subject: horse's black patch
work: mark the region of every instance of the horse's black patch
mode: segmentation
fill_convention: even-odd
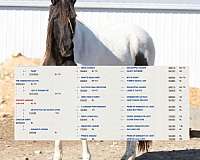
[[[74,6],[75,1],[77,0],[51,0],[52,4],[50,7],[49,16],[49,21],[47,33],[46,50],[46,57],[43,63],[43,65],[50,65],[54,64],[58,66],[61,65],[74,65],[76,64],[74,58],[74,51],[73,53],[74,47],[73,40],[76,24],[76,14]]]
[[[148,63],[146,58],[145,58],[143,53],[139,52],[138,53],[135,58],[135,66],[148,66]]]

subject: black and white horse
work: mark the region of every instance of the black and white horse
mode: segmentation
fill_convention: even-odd
[[[63,65],[67,66],[72,65],[107,65],[105,66],[114,65],[116,66],[121,65],[153,65],[155,57],[155,51],[153,42],[151,37],[144,30],[139,27],[135,26],[126,27],[125,29],[123,25],[114,24],[111,26],[105,26],[102,31],[95,30],[97,31],[92,30],[77,19],[76,18],[76,13],[74,8],[75,0],[51,0],[52,4],[50,7],[49,16],[48,32],[47,35],[46,52],[43,61],[42,65]],[[146,141],[132,142],[127,141],[126,151],[122,158],[123,160],[127,160],[130,158],[135,159],[136,155],[137,143],[139,150],[148,150],[150,142]],[[62,160],[62,144],[60,140],[56,140],[55,143],[55,147],[54,160]],[[83,149],[82,156],[83,160],[90,160],[91,156],[89,151],[87,141],[82,139],[82,145]]]

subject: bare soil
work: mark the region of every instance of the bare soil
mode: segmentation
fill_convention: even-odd
[[[0,65],[0,160],[51,160],[52,158],[54,148],[53,147],[54,142],[50,141],[14,141],[14,126],[13,122],[14,104],[14,93],[15,95],[14,86],[14,70],[17,65],[28,65],[35,66],[40,64],[40,60],[28,58],[20,55],[15,55],[4,63]],[[138,153],[137,160],[200,160],[200,138],[192,138],[191,140],[187,141],[171,142],[173,141],[154,141],[149,153],[142,154]],[[93,160],[119,160],[123,154],[125,150],[126,142],[114,142],[108,141],[100,142],[94,141],[96,142],[89,142],[89,145]],[[63,144],[64,151],[64,155],[63,160],[76,160],[81,159],[81,145],[80,141],[64,141]],[[190,88],[190,103],[192,107],[200,107],[200,89],[194,88]]]

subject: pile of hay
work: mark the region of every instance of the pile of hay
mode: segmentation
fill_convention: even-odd
[[[28,58],[24,56],[20,53],[16,53],[18,54],[13,54],[11,58],[7,59],[4,63],[0,64],[0,114],[3,114],[8,113],[13,115],[14,111],[14,97],[15,93],[14,84],[14,74],[16,66],[22,65],[25,66],[36,66],[40,64],[40,59],[36,59]]]
[[[190,105],[194,107],[200,107],[200,89],[198,88],[190,88]]]

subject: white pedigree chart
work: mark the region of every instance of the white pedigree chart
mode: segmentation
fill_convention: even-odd
[[[78,140],[82,139],[95,140],[184,140],[189,139],[189,94],[188,79],[189,71],[188,67],[150,66],[61,66],[43,66],[35,67],[21,66],[16,68],[15,77],[16,96],[15,101],[16,105],[15,110],[15,140],[53,140],[57,139],[66,140]]]

